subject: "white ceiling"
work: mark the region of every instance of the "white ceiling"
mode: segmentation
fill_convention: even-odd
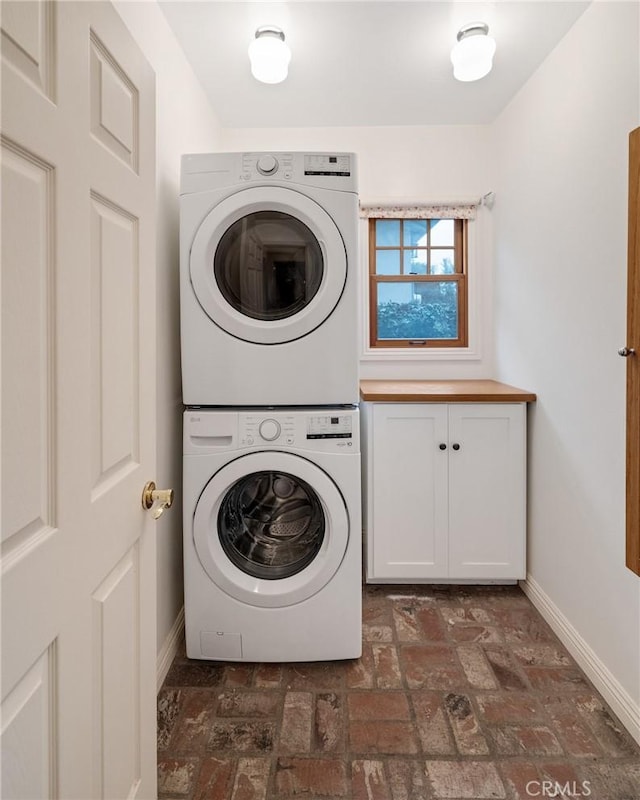
[[[435,2],[420,0],[336,0],[273,2],[158,0],[163,12],[205,89],[223,127],[284,127],[476,124],[491,123],[585,10],[589,2],[550,0],[504,0],[465,2]],[[471,21],[486,21],[498,45],[493,70],[485,79],[472,83],[460,83],[453,78],[449,54],[460,26]],[[247,47],[259,25],[274,24],[282,28],[293,53],[288,79],[280,85],[259,84],[250,74]]]

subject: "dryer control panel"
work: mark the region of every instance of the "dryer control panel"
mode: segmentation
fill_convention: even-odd
[[[277,173],[282,177],[289,179],[293,176],[293,158],[291,153],[277,153],[273,154],[269,153],[258,154],[254,153],[244,153],[242,157],[242,179],[247,180],[254,178],[271,176]]]
[[[240,188],[251,185],[270,185],[283,187],[292,184],[325,189],[356,193],[358,188],[356,154],[342,152],[251,151],[247,152],[196,154],[184,154],[181,161],[181,195],[233,187]]]
[[[340,153],[252,152],[246,152],[239,155],[240,161],[239,183],[246,183],[272,181],[284,186],[290,182],[320,187],[356,191],[356,162],[355,155],[351,153]]]
[[[347,177],[351,176],[351,159],[349,154],[310,154],[304,156],[304,174],[308,176],[312,175],[325,176],[338,176]]]

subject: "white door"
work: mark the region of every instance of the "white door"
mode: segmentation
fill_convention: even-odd
[[[450,404],[449,409],[449,572],[451,578],[512,579],[525,577],[525,467],[525,404]]]
[[[99,2],[2,2],[2,781],[0,793],[7,800],[27,798],[121,798],[155,796],[155,548],[151,517],[140,508],[142,489],[155,467],[155,129],[155,77],[111,4]]]
[[[398,404],[373,404],[373,474],[370,521],[373,525],[373,535],[369,530],[370,565],[371,577],[382,579],[442,578],[447,576],[447,406],[440,404]]]

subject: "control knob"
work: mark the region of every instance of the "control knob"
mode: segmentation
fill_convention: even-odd
[[[273,441],[278,438],[281,432],[281,426],[275,419],[264,419],[259,426],[259,432],[261,437],[266,441]]]
[[[273,175],[277,170],[279,165],[277,160],[274,156],[268,155],[263,155],[258,158],[256,165],[259,172],[264,175]]]

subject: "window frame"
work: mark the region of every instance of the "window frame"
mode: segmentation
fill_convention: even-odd
[[[404,260],[403,255],[406,250],[416,250],[416,246],[405,246],[403,239],[404,222],[417,219],[426,220],[429,228],[432,220],[441,219],[425,215],[424,217],[400,216],[393,218],[400,221],[400,242],[398,247],[378,247],[376,243],[376,222],[387,218],[373,215],[367,219],[368,229],[368,282],[369,304],[369,346],[374,353],[383,349],[409,351],[431,350],[437,348],[467,348],[469,343],[468,239],[468,219],[449,217],[454,223],[454,253],[455,273],[446,275],[434,274],[409,275],[401,273],[394,275],[376,273],[377,252],[395,250],[400,252],[400,268],[403,269]],[[377,328],[377,288],[380,283],[432,283],[453,282],[457,284],[458,310],[458,336],[454,339],[379,339]],[[432,248],[427,244],[426,250],[429,254]],[[451,248],[436,246],[434,250]]]

